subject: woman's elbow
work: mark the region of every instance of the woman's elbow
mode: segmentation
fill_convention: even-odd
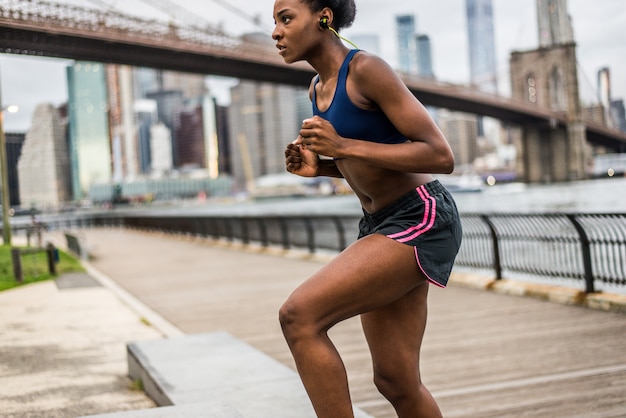
[[[451,152],[448,157],[445,159],[444,168],[444,173],[442,174],[450,174],[454,171],[455,163],[454,155]]]
[[[439,154],[440,158],[438,159],[437,170],[437,174],[451,174],[454,170],[455,164],[455,160],[454,155],[449,148]]]

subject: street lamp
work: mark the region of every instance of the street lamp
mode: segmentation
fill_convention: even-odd
[[[3,234],[3,242],[6,246],[11,244],[11,228],[9,219],[10,213],[10,200],[8,174],[8,168],[6,148],[6,138],[3,125],[4,119],[4,112],[5,110],[12,114],[19,110],[18,106],[13,105],[5,106],[0,106],[0,166],[1,170],[0,174],[1,178],[2,196],[2,214],[3,224],[2,228]]]

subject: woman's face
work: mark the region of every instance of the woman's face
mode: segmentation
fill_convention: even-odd
[[[274,4],[274,9],[273,14],[275,22],[275,28],[272,35],[280,54],[287,63],[292,63],[306,58],[311,47],[319,38],[320,31],[317,29],[319,20],[306,4],[300,0],[276,0]]]

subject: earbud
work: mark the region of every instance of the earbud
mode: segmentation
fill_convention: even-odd
[[[329,26],[327,17],[321,17],[319,23],[320,27],[324,29],[328,29],[334,33],[337,37],[353,46],[356,49],[360,49],[356,45],[347,39],[342,36],[333,28]]]

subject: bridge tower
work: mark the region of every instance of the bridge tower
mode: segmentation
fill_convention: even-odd
[[[512,53],[510,59],[511,83],[512,98],[563,113],[567,120],[566,127],[558,127],[556,122],[543,125],[524,126],[521,141],[518,147],[518,160],[522,178],[528,183],[562,181],[581,179],[586,177],[586,167],[590,154],[590,149],[586,141],[585,130],[580,102],[576,60],[576,44],[572,42],[553,45],[530,51]]]
[[[559,126],[555,122],[544,125],[524,126],[518,150],[518,166],[521,170],[521,177],[528,182],[544,182],[574,180],[586,178],[586,166],[591,153],[587,144],[580,101],[577,71],[576,48],[571,19],[567,11],[567,0],[536,0],[537,12],[539,49],[522,52],[513,52],[510,57],[511,89],[513,99],[519,100],[563,114],[567,121],[565,127]]]

